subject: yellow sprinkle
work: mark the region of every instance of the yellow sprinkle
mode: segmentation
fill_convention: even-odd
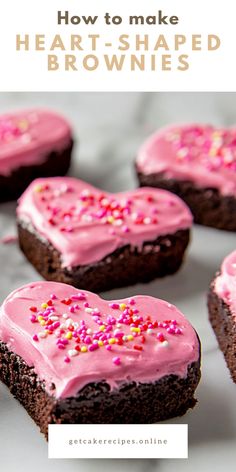
[[[131,327],[130,329],[131,331],[136,333],[140,333],[141,329],[137,327]]]
[[[68,332],[65,337],[65,338],[69,340],[72,339],[72,333],[70,332]]]
[[[81,352],[85,353],[86,351],[87,353],[87,349],[88,350],[86,346],[82,346],[81,348]]]
[[[46,303],[42,303],[41,308],[45,308],[44,309],[48,307],[48,304]]]
[[[45,326],[46,323],[45,320],[41,320],[43,321],[40,321],[40,325],[43,326]]]
[[[38,193],[42,192],[43,188],[41,185],[37,185],[34,187],[34,191]]]
[[[98,344],[99,346],[103,346],[104,345],[103,341],[99,340],[98,339]]]
[[[212,148],[209,152],[210,157],[211,156],[215,156],[217,152],[216,153],[216,149]]]
[[[104,331],[105,329],[105,325],[101,325],[99,328],[99,331]]]
[[[38,318],[38,321],[43,321],[44,320],[43,316],[39,315],[41,316],[38,316],[37,320]]]
[[[120,305],[120,310],[124,311],[126,308],[126,304],[122,303]]]
[[[19,128],[23,131],[27,130],[29,125],[28,121],[24,119],[23,119],[19,121],[18,124]]]
[[[132,341],[134,339],[133,335],[127,335],[127,339],[128,341]]]
[[[109,344],[115,344],[116,343],[116,339],[115,338],[111,338],[108,340]]]
[[[107,221],[112,224],[114,221],[115,220],[114,217],[110,216],[107,218]]]

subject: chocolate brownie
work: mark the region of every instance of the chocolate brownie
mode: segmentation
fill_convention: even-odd
[[[38,177],[43,177],[59,175],[65,175],[69,169],[73,144],[72,133],[69,125],[66,120],[56,113],[38,109],[40,110],[29,110],[8,115],[0,116],[0,202],[12,200],[18,198],[29,184],[33,180]]]
[[[40,179],[32,183],[20,199],[17,214],[20,247],[28,259],[45,279],[68,283],[77,287],[98,292],[141,282],[148,282],[154,278],[172,274],[179,269],[188,243],[192,217],[186,205],[177,197],[165,191],[147,188],[116,194],[105,193],[84,182],[70,178],[55,178],[51,179]]]
[[[236,232],[236,129],[216,129],[210,126],[191,125],[183,126],[176,125],[159,131],[146,141],[139,151],[136,163],[136,169],[140,186],[151,186],[168,190],[176,194],[186,202],[193,214],[195,223]]]
[[[224,259],[220,272],[216,274],[216,276],[211,284],[208,296],[208,302],[209,318],[214,331],[218,340],[219,346],[223,353],[233,381],[236,383],[236,250]]]
[[[24,406],[47,438],[48,423],[152,423],[182,415],[196,404],[194,393],[200,379],[200,342],[192,326],[175,307],[161,300],[145,296],[138,296],[128,299],[108,302],[89,292],[81,292],[67,285],[51,282],[39,282],[27,285],[9,295],[2,306],[0,314],[0,378],[10,389],[12,393]]]

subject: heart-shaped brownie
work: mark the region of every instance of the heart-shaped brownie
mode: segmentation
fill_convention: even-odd
[[[129,299],[106,301],[92,293],[78,290],[71,286],[52,282],[38,282],[24,286],[10,294],[2,305],[0,316],[0,339],[9,351],[20,357],[37,374],[37,378],[44,386],[49,395],[58,398],[74,397],[84,386],[105,381],[114,390],[125,384],[134,382],[151,383],[171,374],[181,378],[186,378],[189,366],[199,361],[199,341],[193,328],[177,308],[167,302],[146,296],[136,296]]]
[[[47,177],[57,175],[65,175],[70,165],[71,155],[73,144],[71,128],[66,119],[54,112],[46,110],[37,109],[33,109],[0,116],[0,202],[12,200],[16,200],[33,180],[38,177]]]
[[[208,302],[209,318],[213,329],[217,338],[219,346],[223,353],[233,381],[236,383],[236,346],[235,342],[236,322],[236,252],[235,250],[222,261],[220,270],[216,274],[211,283],[208,295]]]
[[[140,149],[136,162],[136,168],[141,186],[147,185],[168,190],[176,194],[185,201],[192,211],[195,222],[201,224],[231,231],[236,231],[236,128],[227,129],[223,128],[216,128],[212,126],[190,125],[182,126],[176,125],[160,130],[149,138]]]
[[[106,256],[111,254],[119,248],[130,245],[134,248],[141,248],[145,241],[150,242],[156,240],[157,236],[173,234],[180,230],[185,230],[190,228],[192,221],[192,216],[184,203],[174,195],[168,192],[149,188],[133,190],[121,193],[113,194],[102,191],[80,180],[66,177],[66,178],[39,179],[31,184],[20,199],[17,211],[17,216],[20,222],[30,223],[39,236],[47,240],[57,249],[61,256],[62,267],[68,267],[83,266],[100,261]]]
[[[160,130],[148,139],[141,148],[136,161],[138,172],[146,175],[155,174],[161,174],[168,179],[175,179],[194,182],[201,187],[216,188],[224,195],[236,195],[236,129],[217,128],[208,125],[204,126],[195,124],[193,125],[172,126]]]
[[[33,109],[4,115],[0,117],[0,175],[4,176],[8,176],[16,169],[23,166],[31,166],[44,162],[48,154],[52,152],[62,151],[71,144],[71,130],[67,121],[62,117],[56,113],[50,111]]]

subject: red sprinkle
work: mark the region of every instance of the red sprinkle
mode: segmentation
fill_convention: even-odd
[[[66,299],[61,300],[61,304],[62,303],[66,305],[70,305],[72,302],[73,301],[69,298],[68,300],[68,298]]]
[[[143,346],[139,345],[135,345],[132,347],[136,350],[141,351],[143,350]]]
[[[157,334],[157,338],[160,342],[164,342],[165,340],[165,336],[164,338],[163,332],[162,334],[161,332]]]
[[[33,313],[37,312],[37,307],[33,306],[31,308],[30,306],[30,311],[35,312]]]

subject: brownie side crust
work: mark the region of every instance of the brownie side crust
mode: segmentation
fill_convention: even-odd
[[[110,390],[109,386],[105,381],[97,383],[91,383],[86,386],[74,397],[58,400],[51,396],[45,391],[43,383],[38,379],[33,369],[26,364],[21,357],[8,350],[6,343],[0,342],[0,380],[6,384],[16,399],[20,401],[47,439],[48,424],[101,424],[116,423],[120,424],[137,423],[153,423],[184,415],[189,408],[193,408],[197,401],[193,396],[200,379],[200,360],[189,365],[186,378],[182,378],[172,375],[168,375],[153,383],[133,383],[125,384],[116,390]]]
[[[107,291],[111,289],[138,283],[146,283],[157,277],[162,277],[176,272],[180,267],[182,263],[185,250],[189,242],[189,230],[185,230],[177,231],[175,234],[158,237],[155,241],[145,242],[140,250],[127,245],[115,251],[98,262],[84,266],[78,266],[71,269],[61,267],[61,260],[60,253],[48,242],[41,240],[35,229],[22,221],[18,221],[18,225],[19,245],[26,257],[37,270],[46,280],[66,283],[79,288],[95,292]]]
[[[208,301],[209,319],[216,336],[220,348],[223,353],[229,370],[232,378],[236,384],[236,322],[230,309],[228,305],[215,293],[214,288],[214,280],[210,287],[208,295]]]
[[[67,172],[70,166],[71,158],[71,154],[73,146],[73,142],[72,140],[64,150],[51,152],[42,163],[34,165],[24,166],[18,168],[12,171],[12,173],[8,176],[0,175],[0,202],[4,202],[16,199],[20,196],[30,183],[35,179],[39,177],[64,176]]]
[[[220,229],[231,231],[236,231],[236,199],[232,196],[224,196],[215,188],[204,188],[197,187],[192,181],[184,181],[172,179],[167,179],[163,173],[160,173],[147,175],[140,173],[136,168],[140,186],[149,186],[164,189],[176,194],[189,206],[193,214],[195,223]]]

